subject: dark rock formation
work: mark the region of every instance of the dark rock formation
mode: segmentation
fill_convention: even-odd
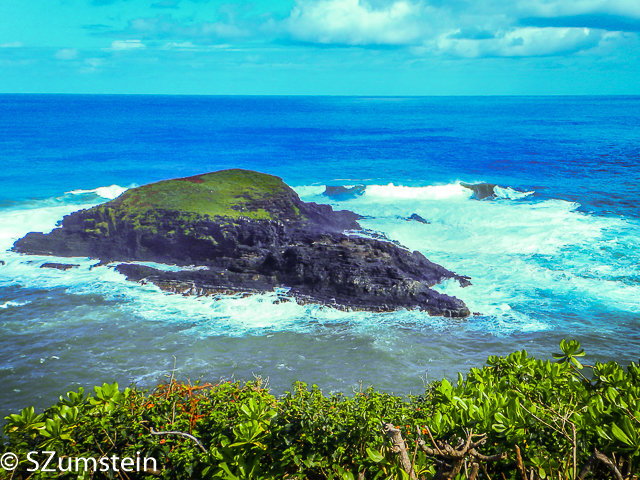
[[[494,189],[497,185],[489,183],[471,184],[460,182],[460,185],[473,191],[473,197],[477,200],[481,200],[487,198],[493,197],[495,194]]]
[[[52,263],[45,263],[40,266],[40,268],[51,268],[65,271],[72,268],[76,268],[80,266],[77,264]]]
[[[115,200],[65,217],[60,227],[47,234],[31,233],[15,243],[14,250],[22,253],[64,256],[86,256],[100,259],[102,264],[110,262],[144,261],[199,266],[204,268],[170,272],[134,264],[120,264],[117,269],[133,281],[152,282],[165,290],[177,293],[203,295],[239,293],[261,293],[279,287],[289,288],[289,296],[299,301],[326,304],[338,308],[383,311],[405,308],[420,308],[434,315],[463,317],[470,313],[462,301],[428,288],[448,278],[454,278],[464,286],[469,284],[468,279],[431,262],[418,252],[410,252],[388,242],[344,234],[344,230],[358,230],[357,215],[347,211],[333,211],[330,206],[302,202],[295,193],[277,177],[235,169],[148,185],[127,191]]]
[[[419,215],[415,213],[414,213],[409,217],[406,219],[409,221],[416,221],[420,223],[427,224],[429,224],[429,222]]]
[[[357,185],[349,188],[342,186],[326,186],[325,190],[324,195],[337,200],[346,200],[350,199],[355,198],[364,194],[366,187],[365,185]]]

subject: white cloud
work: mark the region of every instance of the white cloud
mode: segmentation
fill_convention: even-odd
[[[169,15],[160,15],[153,18],[138,18],[129,22],[129,26],[124,32],[144,38],[198,39],[210,39],[218,37],[223,38],[240,38],[252,36],[252,31],[231,23],[217,22],[188,23],[184,24]]]
[[[229,44],[225,44],[207,45],[206,46],[200,45],[196,45],[189,41],[184,42],[169,42],[159,48],[162,50],[174,50],[199,51],[212,50],[229,49],[233,46]]]
[[[146,48],[146,45],[139,40],[117,40],[113,41],[109,50],[117,51],[130,50],[137,50]]]
[[[206,23],[202,25],[201,30],[203,36],[208,37],[213,36],[231,38],[237,38],[249,36],[249,32],[235,25],[221,22],[216,22],[214,23]]]
[[[417,17],[420,11],[420,6],[405,0],[399,0],[380,9],[375,9],[364,0],[299,0],[285,23],[285,28],[295,40],[329,44],[364,45],[404,45],[416,42],[421,37],[421,29]]]
[[[54,54],[55,58],[56,58],[60,60],[72,60],[78,57],[80,51],[74,48],[66,48],[68,49],[63,49],[59,50]]]
[[[188,40],[187,42],[170,42],[165,44],[161,49],[174,50],[196,50],[198,47]]]
[[[603,14],[616,15],[640,18],[640,2],[637,0],[551,0],[547,1],[541,0],[521,0],[515,3],[517,9],[526,14],[548,17],[595,14]]]
[[[19,48],[24,46],[22,42],[18,41],[14,41],[16,42],[9,42],[1,44],[0,43],[0,48]]]
[[[104,64],[104,60],[100,58],[89,58],[84,60],[84,67],[79,70],[81,74],[89,74],[94,73],[99,71],[101,66]]]
[[[497,56],[506,57],[543,56],[574,53],[596,47],[603,38],[604,32],[585,28],[543,28],[527,27],[513,29],[493,38],[483,39],[464,39],[452,38],[451,34],[443,35],[433,43],[437,51],[455,56],[471,58],[476,57]]]

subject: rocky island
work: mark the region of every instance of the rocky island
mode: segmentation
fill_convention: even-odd
[[[447,279],[455,279],[463,286],[470,285],[469,278],[452,272],[430,261],[419,252],[411,252],[392,243],[359,235],[358,215],[348,211],[335,211],[328,205],[302,202],[296,193],[278,177],[246,170],[233,169],[159,182],[128,190],[117,198],[104,204],[66,216],[60,227],[47,234],[32,232],[16,242],[13,250],[20,253],[69,257],[83,256],[100,259],[100,265],[120,261],[116,269],[133,281],[154,283],[165,291],[190,295],[256,294],[280,288],[288,289],[287,297],[301,303],[318,303],[342,309],[389,311],[403,308],[424,310],[430,314],[451,317],[466,317],[470,312],[461,300],[435,291],[429,288]],[[128,262],[133,261],[172,264],[186,267],[176,272]]]

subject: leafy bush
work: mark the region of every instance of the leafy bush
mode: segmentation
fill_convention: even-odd
[[[74,391],[38,416],[32,407],[7,417],[0,453],[14,452],[20,461],[15,471],[0,472],[14,479],[78,478],[253,479],[386,479],[390,478],[481,479],[633,479],[640,470],[640,368],[634,362],[625,369],[614,362],[584,365],[577,359],[585,355],[577,341],[563,341],[555,362],[532,359],[524,350],[502,357],[490,357],[484,367],[471,369],[465,380],[460,373],[456,385],[445,379],[429,384],[421,396],[399,397],[367,388],[350,397],[340,394],[324,395],[318,387],[297,383],[281,398],[271,394],[260,379],[248,383],[186,384],[172,379],[150,392],[134,388],[119,389],[117,383],[95,387],[92,395]],[[53,458],[47,472],[42,467],[48,455]],[[113,459],[131,459],[127,468]],[[39,459],[38,470],[32,460]],[[142,459],[156,459],[145,464]]]

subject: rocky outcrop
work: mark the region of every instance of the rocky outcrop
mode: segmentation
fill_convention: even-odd
[[[355,198],[363,195],[366,189],[366,185],[357,185],[352,187],[338,186],[326,186],[325,189],[324,195],[338,201],[346,200]]]
[[[111,202],[64,217],[61,227],[48,234],[31,233],[15,243],[14,250],[21,253],[100,258],[101,263],[122,262],[116,269],[133,281],[154,283],[164,290],[182,294],[209,295],[239,293],[260,293],[278,288],[288,289],[288,297],[302,303],[321,303],[337,308],[376,311],[418,308],[435,315],[463,317],[470,313],[460,299],[438,293],[429,288],[449,278],[457,279],[464,287],[470,283],[468,279],[431,262],[419,252],[411,252],[389,242],[358,236],[358,215],[347,211],[334,211],[330,206],[302,202],[297,195],[277,177],[235,169],[181,179],[161,182],[130,190]],[[200,267],[177,271],[166,271],[127,262],[146,261]]]
[[[464,182],[460,182],[460,185],[465,188],[469,189],[473,191],[473,198],[477,200],[482,200],[486,198],[491,198],[495,196],[495,190],[494,190],[497,185],[489,183],[469,184]]]
[[[409,221],[416,221],[420,223],[427,224],[431,223],[429,222],[419,215],[415,213],[414,213],[409,217],[406,219]]]
[[[76,268],[80,266],[79,264],[74,264],[54,263],[45,263],[40,266],[40,268],[50,268],[65,271],[69,269]]]

